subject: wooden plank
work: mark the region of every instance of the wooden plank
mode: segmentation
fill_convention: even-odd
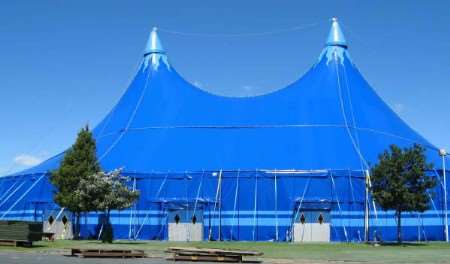
[[[138,252],[132,253],[121,253],[103,252],[83,252],[79,254],[76,254],[82,257],[90,257],[109,258],[141,258],[145,257],[145,254],[143,253],[136,253]]]
[[[26,247],[30,247],[32,246],[32,242],[31,241],[21,240],[14,240],[4,239],[0,239],[0,245],[10,246],[14,246],[16,247],[21,246]]]
[[[74,256],[79,253],[81,253],[81,250],[77,248],[71,248],[71,255]]]
[[[117,249],[89,249],[71,248],[71,255],[73,256],[84,257],[113,258],[142,258],[147,256],[143,250],[139,250]]]
[[[16,242],[13,240],[0,240],[0,245],[9,246],[16,246]]]
[[[218,262],[242,262],[242,256],[211,256],[201,255],[197,256],[193,255],[189,256],[190,255],[175,255],[171,258],[168,258],[168,260],[183,261],[197,261]]]
[[[171,259],[175,261],[198,261],[221,262],[242,262],[244,256],[251,256],[251,257],[264,255],[262,252],[251,251],[231,250],[220,249],[212,248],[205,248],[183,247],[169,247],[165,252],[173,253],[173,257]]]
[[[230,255],[251,256],[262,256],[263,254],[262,252],[250,251],[233,250],[229,250],[210,248],[205,248],[183,247],[169,247],[166,251],[166,252],[171,253],[177,253],[181,252],[190,253],[196,253],[211,254]]]

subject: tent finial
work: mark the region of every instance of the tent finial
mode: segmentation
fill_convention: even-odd
[[[149,38],[145,49],[144,56],[146,56],[150,54],[155,53],[165,54],[165,51],[158,36],[157,31],[158,30],[157,27],[153,27],[152,31]]]
[[[334,17],[330,20],[332,21],[332,25],[330,30],[326,44],[328,46],[340,46],[346,48],[347,48],[347,43],[343,33],[339,25],[338,21],[336,17]]]

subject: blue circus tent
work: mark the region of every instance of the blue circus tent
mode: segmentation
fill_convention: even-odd
[[[330,241],[362,241],[367,234],[369,239],[380,238],[386,240],[394,239],[396,225],[393,212],[383,212],[365,198],[365,180],[370,166],[377,163],[377,156],[393,144],[403,147],[419,144],[425,147],[428,161],[435,163],[436,169],[428,173],[441,181],[443,171],[439,150],[405,123],[375,92],[361,74],[349,56],[347,43],[337,21],[333,20],[328,39],[319,59],[304,76],[283,89],[264,95],[242,98],[218,96],[198,88],[183,79],[170,63],[155,29],[151,32],[140,67],[130,85],[117,104],[94,129],[98,157],[104,170],[111,170],[121,167],[130,179],[130,187],[140,190],[141,198],[131,209],[112,212],[112,220],[117,238],[145,239],[170,239],[169,227],[175,213],[181,223],[190,223],[194,216],[203,226],[202,238],[214,240],[294,240],[296,222],[315,222],[319,216],[330,225]],[[50,171],[58,167],[63,157],[61,153],[37,166],[0,179],[0,219],[16,219],[45,221],[45,211],[60,210],[52,201],[53,189],[48,178]],[[439,184],[432,194],[432,209],[423,213],[405,214],[404,229],[406,240],[442,240],[444,236],[443,184]],[[98,230],[98,212],[84,215],[82,235],[95,237]],[[364,211],[368,205],[369,215]]]

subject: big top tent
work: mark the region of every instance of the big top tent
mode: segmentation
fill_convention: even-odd
[[[366,239],[394,240],[396,224],[393,211],[384,212],[366,198],[365,182],[369,175],[370,166],[377,163],[377,156],[393,144],[403,147],[419,144],[425,147],[428,160],[436,165],[436,169],[428,173],[440,181],[443,173],[439,150],[405,123],[375,92],[361,74],[349,56],[348,45],[337,21],[334,18],[327,41],[317,62],[298,80],[284,88],[268,94],[251,97],[223,97],[200,89],[183,79],[170,63],[155,29],[151,32],[140,67],[125,93],[104,119],[94,128],[94,136],[97,143],[97,156],[104,171],[123,168],[123,173],[131,178],[130,187],[138,189],[142,196],[132,208],[113,212],[111,220],[117,238],[187,240],[265,240],[288,241],[362,241]],[[59,208],[52,199],[54,189],[49,181],[49,173],[58,167],[65,153],[61,153],[35,167],[0,178],[0,220],[11,219],[41,221],[61,217],[64,208]],[[404,226],[405,240],[442,240],[444,236],[443,203],[443,184],[437,184],[432,199],[432,210],[405,215]],[[100,213],[91,212],[83,216],[81,234],[85,237],[97,237]],[[174,232],[183,234],[181,238],[173,236]]]

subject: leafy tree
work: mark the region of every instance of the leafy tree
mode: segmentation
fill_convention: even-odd
[[[92,204],[86,203],[77,191],[80,181],[87,178],[92,175],[100,171],[100,166],[96,156],[96,145],[88,126],[87,125],[79,131],[76,141],[72,147],[66,151],[59,168],[51,173],[50,179],[57,191],[54,196],[55,201],[60,207],[65,207],[73,213],[75,214],[76,220],[74,227],[75,239],[79,239],[80,223],[80,217],[81,213],[93,210]]]
[[[82,201],[86,203],[82,207],[91,208],[95,208],[92,210],[105,212],[105,216],[103,219],[101,235],[103,242],[112,242],[113,234],[112,226],[109,221],[110,217],[110,210],[121,210],[130,207],[139,198],[139,192],[135,190],[130,190],[126,184],[129,180],[129,178],[121,175],[121,169],[117,169],[107,173],[100,171],[91,175],[87,178],[80,181],[79,189],[77,191],[79,196],[82,197]]]
[[[397,240],[400,244],[402,240],[401,227],[401,216],[402,212],[414,212],[412,211],[422,212],[428,209],[430,201],[426,191],[436,185],[435,179],[426,175],[426,171],[432,169],[433,165],[426,162],[426,158],[424,154],[425,149],[421,146],[416,144],[410,148],[406,148],[402,149],[395,145],[391,145],[389,149],[379,156],[379,163],[371,169],[372,189],[373,197],[383,210],[395,210],[397,225]]]

